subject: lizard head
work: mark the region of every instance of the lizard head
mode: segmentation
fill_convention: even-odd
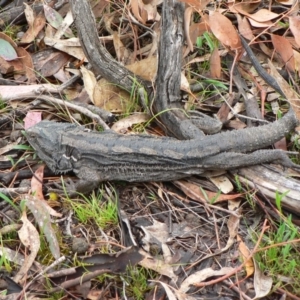
[[[25,131],[26,137],[31,146],[35,149],[37,153],[41,160],[43,160],[52,171],[57,173],[60,172],[66,172],[72,170],[71,164],[69,160],[65,158],[67,150],[65,145],[64,147],[61,142],[62,134],[69,130],[76,128],[77,126],[72,124],[64,123],[59,123],[48,121],[42,121],[29,128]]]

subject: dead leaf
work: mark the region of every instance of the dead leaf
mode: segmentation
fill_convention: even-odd
[[[229,237],[227,241],[226,245],[222,250],[222,252],[227,250],[228,249],[235,243],[235,239],[237,235],[240,223],[240,217],[238,217],[234,215],[230,215],[227,223],[227,227],[229,232]],[[236,213],[240,216],[240,211],[236,209]]]
[[[231,21],[226,17],[217,11],[213,11],[215,12],[210,12],[209,17],[209,24],[210,28],[213,33],[221,43],[230,48],[234,50],[235,49],[241,48],[241,42],[237,32]]]
[[[212,0],[204,0],[198,1],[200,0],[180,0],[180,2],[183,2],[187,4],[192,7],[199,12],[203,11],[206,7],[211,1]]]
[[[295,64],[293,50],[292,46],[288,40],[285,37],[273,34],[271,36],[272,42],[277,53],[279,53],[280,56],[288,69],[292,72],[296,71],[295,70]]]
[[[118,113],[126,111],[126,106],[129,105],[131,99],[129,93],[118,87],[112,84],[108,81],[105,78],[100,79],[95,87],[93,97],[95,106],[105,109],[112,112],[118,112]]]
[[[127,65],[126,68],[134,73],[135,75],[139,76],[144,79],[149,81],[154,82],[156,77],[157,71],[157,56],[151,56],[149,57],[144,59],[136,62],[130,65]]]
[[[240,34],[248,40],[250,40],[250,41],[254,39],[254,35],[252,31],[251,27],[247,18],[243,17],[242,19],[241,16],[238,14],[237,13],[238,26]]]
[[[272,20],[279,17],[279,15],[270,11],[271,10],[265,9],[261,9],[259,10],[253,14],[246,14],[248,17],[255,21],[259,23],[264,23]]]
[[[218,52],[218,48],[215,48],[211,54],[210,61],[210,74],[212,78],[220,79],[221,77],[221,60]]]
[[[163,2],[161,1],[163,0],[153,0],[149,1],[135,0],[130,0],[130,3],[133,14],[135,18],[143,24],[146,24],[147,21],[160,21],[160,16],[157,11],[157,5],[158,5]]]
[[[281,89],[284,93],[288,101],[292,107],[296,115],[298,120],[300,120],[300,113],[299,100],[298,96],[295,91],[291,87],[283,78],[278,72],[276,68],[274,66],[269,60],[268,63],[270,70],[270,75],[275,78]]]
[[[69,10],[65,17],[57,29],[57,31],[54,36],[55,39],[59,39],[64,35],[71,37],[74,37],[70,28],[69,27],[73,22],[73,16],[71,10]]]
[[[45,165],[41,165],[35,172],[34,175],[31,180],[31,189],[33,192],[36,198],[41,199],[39,200],[44,200],[44,198],[42,190],[42,184],[44,176],[44,169]],[[34,125],[33,123],[30,127]],[[39,113],[38,111],[37,113]]]
[[[294,36],[296,42],[299,48],[300,46],[300,16],[290,16],[289,19],[290,29],[292,33]]]
[[[255,298],[253,299],[259,299],[263,298],[269,294],[272,288],[273,284],[273,282],[272,277],[265,275],[260,269],[256,261],[254,259],[254,265],[255,269],[254,276],[254,280]]]
[[[272,27],[273,23],[274,22],[269,21],[263,22],[258,22],[250,18],[249,17],[249,21],[252,27],[261,28],[263,28]]]
[[[14,147],[17,145],[18,145],[21,140],[21,137],[19,137],[16,142],[12,142],[6,145],[1,148],[0,149],[0,155],[1,155],[10,151],[16,148]]]
[[[43,5],[44,9],[44,13],[47,21],[53,28],[58,29],[59,29],[63,22],[63,19],[61,15],[54,9],[47,5]],[[66,28],[64,35],[68,38],[73,38],[74,36],[70,28]]]
[[[187,31],[186,36],[188,47],[188,51],[185,51],[184,56],[184,57],[191,51],[193,51],[193,45],[197,43],[196,42],[197,38],[201,36],[206,32],[210,32],[210,28],[207,22],[202,22],[200,23],[192,23],[189,27],[185,28],[185,31]],[[187,24],[183,25],[185,26],[189,25]]]
[[[222,175],[218,175],[220,176],[213,176],[209,177],[209,179],[222,193],[227,194],[230,192],[232,192],[234,188],[232,183],[231,182],[228,178],[229,177]]]
[[[97,81],[95,76],[93,72],[87,69],[83,66],[81,66],[82,79],[83,79],[85,89],[91,101],[94,103],[94,98],[95,88],[97,84]]]
[[[204,203],[208,203],[214,199],[214,203],[235,199],[241,196],[241,194],[227,195],[225,195],[213,192],[206,190],[200,188],[202,187],[187,181],[182,180],[178,181],[174,181],[174,184],[182,190],[187,196],[196,201]]]
[[[21,40],[21,43],[30,43],[36,38],[38,34],[44,27],[46,23],[46,20],[43,14],[44,13],[39,13],[35,18],[35,14],[31,7],[28,4],[24,3],[25,7],[26,6],[25,10],[25,14],[27,22],[29,26],[29,27],[23,36]]]
[[[250,257],[251,253],[245,243],[244,243],[239,235],[237,235],[237,240],[239,243],[239,251],[242,257],[243,261],[247,260]],[[250,259],[246,262],[245,266],[247,277],[251,276],[254,272],[254,266],[253,261],[254,260]]]
[[[127,65],[133,63],[134,59],[130,50],[125,47],[121,40],[119,36],[119,33],[115,31],[113,31],[113,42],[115,50],[117,55],[118,61],[122,63],[123,65]]]
[[[228,267],[224,267],[218,270],[215,270],[211,268],[206,268],[200,271],[194,273],[186,278],[182,283],[179,290],[180,292],[185,293],[191,288],[189,287],[194,285],[197,286],[197,283],[203,282],[205,280],[211,277],[218,276],[222,276],[234,271],[234,268]]]
[[[180,85],[180,89],[187,92],[187,93],[192,94],[191,90],[190,89],[190,85],[187,78],[186,77],[184,73],[185,72],[181,72]]]
[[[252,0],[250,1],[239,2],[233,1],[229,1],[228,4],[230,11],[236,14],[238,13],[243,14],[247,13],[251,13],[259,7],[260,4],[261,6],[261,0]]]
[[[194,10],[191,6],[187,6],[184,13],[184,28],[185,36],[188,47],[191,52],[193,52],[193,43],[190,38],[190,29],[189,31],[190,26],[190,22],[192,15],[194,11]]]
[[[114,125],[110,128],[116,132],[120,133],[124,133],[133,125],[143,123],[149,121],[151,118],[151,116],[147,114],[143,113],[136,113],[121,119],[115,123],[114,124]]]
[[[30,127],[36,124],[41,121],[42,115],[42,113],[37,111],[28,111],[25,118],[24,119],[24,129],[26,130]]]
[[[80,45],[78,38],[72,38],[65,40],[56,39],[46,36],[44,39],[45,44],[59,50],[64,52],[80,60],[84,59],[85,63],[87,60],[83,51]]]
[[[169,300],[176,300],[178,299],[175,295],[172,290],[174,290],[174,287],[172,287],[161,281],[158,281],[163,287]]]
[[[48,241],[50,250],[54,258],[57,259],[60,257],[60,249],[58,241],[54,230],[52,227],[51,220],[49,212],[49,207],[44,200],[40,200],[36,197],[28,195],[26,195],[25,198],[25,203],[26,205],[33,215],[42,233],[43,232],[44,233],[47,240]],[[56,213],[57,215],[61,217],[61,214]],[[50,210],[54,210],[52,209],[50,208]]]
[[[22,283],[26,280],[26,276],[25,276],[31,267],[34,262],[40,247],[40,239],[39,234],[36,229],[28,219],[27,220],[26,212],[24,211],[20,221],[24,222],[22,227],[18,232],[19,237],[23,245],[30,250],[30,254],[26,257],[20,269],[14,278],[14,280],[18,283]]]
[[[70,56],[65,53],[55,51],[50,54],[46,59],[41,62],[43,63],[40,68],[40,72],[41,76],[45,77],[49,77],[61,71],[69,60]]]
[[[24,48],[20,47],[18,47],[17,50],[17,55],[18,53],[20,64],[21,62],[20,72],[25,72],[25,79],[27,79],[28,83],[34,83],[38,80],[36,80],[36,75],[34,69],[33,62],[31,56]],[[16,70],[17,70],[16,66],[15,69]]]
[[[157,258],[153,257],[143,250],[141,249],[140,248],[139,252],[144,258],[139,263],[139,265],[144,266],[142,267],[148,268],[155,271],[160,274],[166,276],[170,278],[176,282],[178,277],[174,274],[174,271],[172,265],[164,263],[163,261]]]

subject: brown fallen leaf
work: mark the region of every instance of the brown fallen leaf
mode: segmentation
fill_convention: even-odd
[[[215,48],[211,54],[210,61],[210,74],[212,78],[220,79],[221,77],[221,60],[218,52],[218,48]]]
[[[242,194],[238,194],[226,195],[217,193],[202,189],[201,188],[200,186],[190,182],[182,180],[178,181],[174,181],[174,184],[182,190],[187,196],[196,201],[204,203],[208,203],[213,200],[214,203],[219,203],[217,202],[232,200],[242,196]]]
[[[232,50],[241,48],[241,42],[238,34],[235,28],[230,20],[218,11],[213,11],[215,12],[210,12],[208,21],[212,32],[222,44],[232,49]]]
[[[34,12],[32,9],[28,4],[24,3],[26,7],[24,12],[25,12],[26,19],[29,26],[28,30],[26,31],[21,40],[21,43],[30,43],[36,38],[38,34],[44,27],[46,23],[46,20],[43,14],[44,13],[39,13],[36,17]]]
[[[124,133],[133,125],[143,123],[149,121],[151,118],[151,116],[147,114],[143,113],[136,113],[134,114],[129,116],[121,119],[115,123],[114,124],[114,125],[110,128],[116,132],[120,133]]]
[[[239,251],[243,260],[244,261],[248,259],[249,256],[250,258],[251,253],[250,251],[239,235],[237,235],[237,240],[239,243]],[[254,272],[254,264],[252,259],[250,259],[246,262],[245,266],[247,277],[251,276]]]
[[[299,48],[300,46],[300,16],[290,16],[289,19],[290,29],[293,35],[298,46]]]
[[[18,232],[19,237],[23,245],[30,250],[30,252],[28,256],[26,256],[24,261],[20,269],[16,275],[15,274],[14,280],[18,283],[24,283],[26,279],[26,275],[29,270],[34,262],[40,247],[40,239],[39,234],[36,229],[33,225],[27,218],[26,211],[24,211],[22,215],[21,220],[23,222],[23,226],[22,227]]]
[[[295,63],[293,50],[292,46],[288,40],[285,37],[273,34],[272,33],[271,38],[272,42],[274,46],[276,52],[279,54],[285,65],[291,72],[295,72]]]

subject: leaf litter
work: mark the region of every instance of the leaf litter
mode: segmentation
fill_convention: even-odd
[[[87,93],[90,102],[98,108],[115,114],[119,120],[111,127],[119,132],[134,133],[136,125],[153,134],[163,134],[154,124],[149,127],[149,116],[141,112],[143,108],[133,102],[132,95],[113,85],[104,78],[96,78],[93,71],[89,69],[74,27],[70,7],[68,1],[53,1],[53,5],[31,6],[24,3],[23,28],[11,20],[0,35],[1,82],[0,92],[4,105],[1,109],[0,124],[3,129],[0,134],[4,144],[0,148],[1,172],[10,172],[17,168],[18,174],[6,185],[13,187],[26,183],[26,178],[32,177],[31,194],[15,195],[8,201],[3,200],[5,211],[1,219],[2,227],[16,224],[23,227],[19,230],[19,242],[9,243],[6,230],[2,235],[2,250],[3,266],[8,274],[3,277],[8,294],[17,295],[23,287],[27,297],[34,296],[36,288],[41,288],[45,296],[55,292],[78,293],[86,298],[101,297],[109,299],[125,296],[131,299],[156,299],[156,292],[165,292],[169,299],[199,299],[199,295],[220,296],[220,289],[224,289],[222,296],[232,299],[240,297],[247,299],[274,299],[275,292],[296,297],[300,295],[300,287],[291,285],[286,289],[274,290],[273,278],[264,274],[254,256],[253,250],[258,247],[248,228],[264,233],[263,220],[267,218],[275,231],[272,214],[278,218],[282,217],[271,203],[272,215],[265,206],[260,206],[262,196],[255,193],[255,188],[266,193],[272,199],[274,192],[267,184],[261,189],[257,186],[234,180],[234,173],[223,178],[183,180],[167,184],[157,183],[120,185],[104,183],[100,192],[102,202],[114,197],[129,222],[119,227],[112,227],[106,232],[101,228],[96,227],[92,220],[82,224],[78,212],[72,210],[62,196],[58,201],[44,200],[45,189],[58,177],[54,174],[45,180],[39,170],[33,175],[26,175],[21,168],[31,166],[35,161],[20,148],[12,147],[7,151],[8,138],[12,128],[19,132],[23,129],[19,120],[24,120],[26,129],[43,117],[58,120],[84,122],[83,109],[88,103],[81,103],[80,94]],[[229,80],[230,76],[222,67],[222,56],[231,51],[237,55],[241,47],[240,39],[236,27],[250,42],[262,36],[268,39],[268,44],[264,44],[261,39],[257,45],[264,55],[274,60],[268,63],[274,78],[282,81],[274,66],[285,66],[290,73],[299,73],[299,35],[298,17],[289,13],[295,12],[295,5],[290,1],[281,2],[281,8],[271,5],[267,8],[262,1],[231,1],[217,8],[212,1],[183,0],[186,5],[184,23],[186,42],[183,51],[185,60],[182,72],[181,88],[197,107],[205,110],[205,102],[197,101],[203,97],[191,91],[191,87],[199,80],[198,75],[207,79]],[[154,84],[157,70],[157,58],[155,54],[159,46],[160,23],[162,19],[162,1],[146,1],[132,0],[128,3],[103,1],[91,2],[98,23],[99,43],[103,43],[114,58],[133,72]],[[154,271],[145,280],[147,286],[142,296],[126,284],[130,278],[128,267],[139,266],[134,272],[142,272],[141,268]],[[79,237],[88,243],[86,258],[78,257],[68,249],[72,240]],[[227,287],[216,280],[209,286],[204,281],[234,273],[233,281],[237,280],[239,291]],[[289,98],[298,115],[297,93],[283,80],[281,86]],[[58,96],[71,95],[72,107],[54,99]],[[289,20],[290,30],[283,36],[280,31],[280,24]],[[299,183],[295,183],[291,189],[299,199]],[[82,76],[82,81],[69,82],[74,74]],[[9,201],[16,203],[22,210],[15,212]],[[33,99],[43,93],[51,95],[37,101]],[[253,198],[241,204],[240,200],[249,196],[253,192]],[[41,236],[45,234],[46,246],[40,244]],[[136,284],[141,291],[142,283],[130,282],[133,288]],[[218,102],[213,102],[213,110],[220,109]],[[287,206],[284,197],[282,203],[290,210],[298,206]],[[4,18],[13,15],[11,6]],[[20,266],[13,271],[10,262]],[[227,16],[235,14],[237,23]],[[51,282],[51,288],[44,287],[47,280]],[[212,40],[204,37],[204,33],[210,33]],[[9,233],[14,234],[17,227],[11,227]],[[208,71],[203,63],[208,61],[210,66]],[[62,266],[64,256],[70,259]],[[71,201],[85,202],[78,197]],[[256,201],[259,205],[251,205],[251,201]],[[22,201],[29,210],[22,208]],[[120,225],[125,222],[119,217]],[[33,276],[38,273],[40,280]],[[210,45],[212,51],[207,54]],[[64,90],[64,83],[69,91]],[[276,97],[273,101],[280,103]]]

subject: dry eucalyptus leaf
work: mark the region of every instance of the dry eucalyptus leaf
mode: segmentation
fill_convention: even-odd
[[[226,17],[219,12],[217,11],[213,11],[215,12],[210,12],[209,19],[209,25],[213,33],[221,43],[222,43],[226,46],[231,48],[232,49],[237,49],[241,47],[241,42],[237,32],[231,21]]]
[[[105,109],[112,112],[125,112],[131,100],[129,94],[125,91],[117,86],[112,84],[108,81],[102,77],[98,82],[94,90],[93,98],[95,106]]]

